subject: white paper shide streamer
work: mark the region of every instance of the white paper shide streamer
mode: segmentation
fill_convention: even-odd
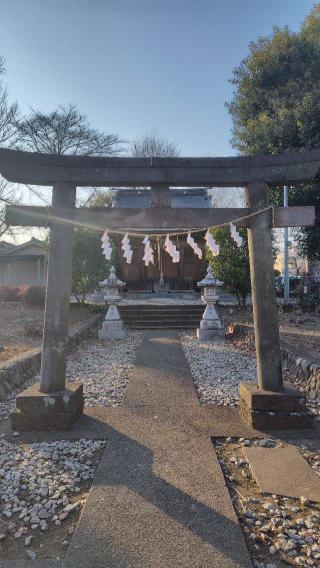
[[[133,251],[131,247],[130,241],[128,233],[126,233],[123,238],[122,241],[122,246],[123,256],[126,260],[127,263],[130,264],[132,260]]]
[[[195,241],[190,232],[189,231],[187,238],[187,242],[193,250],[194,252],[199,258],[200,260],[202,257],[202,250]]]
[[[145,264],[145,266],[149,266],[150,263],[154,264],[154,255],[153,250],[150,243],[149,238],[150,237],[146,236],[143,241],[143,243],[145,246],[143,260]]]
[[[234,240],[239,248],[241,247],[243,243],[243,239],[238,232],[235,225],[232,223],[230,223],[230,227],[231,235]]]
[[[108,230],[106,230],[103,235],[101,239],[103,252],[106,258],[106,260],[111,260],[112,250],[112,249],[109,236],[108,234]]]
[[[208,229],[205,235],[205,240],[208,247],[211,252],[212,252],[213,256],[218,256],[219,254],[219,245],[217,244],[209,230]]]
[[[173,263],[178,263],[180,259],[180,253],[177,248],[174,244],[170,239],[168,233],[166,236],[164,247],[166,251],[171,256]]]
[[[168,233],[165,238],[164,247],[165,251],[171,256],[173,263],[179,263],[180,259],[180,253],[177,247],[170,238],[170,234]],[[150,241],[149,235],[146,235],[142,242],[144,245],[144,255],[142,259],[147,267],[151,263],[155,263],[153,250]],[[123,256],[128,264],[132,263],[133,252],[128,232],[126,232],[121,242],[121,248],[123,252]],[[107,228],[101,239],[103,252],[107,260],[110,261],[112,254],[112,248],[109,236],[108,230]],[[219,246],[208,229],[205,235],[205,240],[206,244],[213,256],[219,256]],[[200,260],[203,256],[203,251],[193,237],[190,229],[187,233],[187,237],[186,241]],[[243,245],[243,240],[234,224],[230,221],[230,231],[233,239],[239,248]]]

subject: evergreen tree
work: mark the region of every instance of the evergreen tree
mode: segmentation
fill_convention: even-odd
[[[248,55],[233,72],[234,95],[232,101],[227,104],[233,119],[233,144],[242,154],[276,154],[284,152],[320,147],[320,4],[316,4],[298,32],[292,32],[287,27],[283,29],[275,28],[269,37],[260,37],[257,41],[250,44]],[[320,260],[320,180],[316,179],[312,183],[295,185],[289,188],[289,205],[316,205],[316,226],[302,229],[296,234],[301,252],[311,258]],[[282,204],[282,193],[279,188],[273,188],[271,199],[274,204]]]
[[[243,245],[239,248],[231,236],[229,228],[225,227],[216,227],[211,229],[211,232],[220,249],[218,256],[213,256],[211,252],[207,249],[207,257],[215,275],[223,284],[224,289],[236,297],[240,306],[244,306],[251,288],[250,279],[250,271],[248,250],[247,235],[246,229],[238,229],[239,232],[243,239]]]

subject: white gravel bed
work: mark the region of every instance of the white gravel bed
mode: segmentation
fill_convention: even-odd
[[[83,383],[84,389],[85,405],[90,407],[99,405],[110,406],[118,405],[121,401],[133,367],[137,351],[142,342],[143,334],[140,332],[130,331],[124,340],[100,340],[96,339],[80,346],[74,351],[70,355],[68,359],[67,376],[67,380],[73,382],[79,381]]]
[[[133,367],[137,351],[142,342],[143,333],[134,331],[129,331],[125,339],[119,340],[101,340],[95,339],[82,344],[69,354],[67,365],[67,381],[74,382],[78,381],[83,382],[84,390],[85,405],[90,407],[99,405],[108,406],[115,406],[120,404]],[[40,378],[37,374],[32,380],[26,382],[22,387],[11,393],[7,399],[0,403],[0,419],[8,419],[11,411],[15,409],[15,403],[17,394],[35,382],[39,382]]]
[[[256,364],[255,359],[250,356],[244,354],[228,343],[222,342],[199,341],[194,334],[181,334],[181,340],[182,344],[198,394],[201,403],[215,404],[219,406],[229,406],[233,407],[238,405],[239,397],[239,385],[241,381],[247,381],[256,380]]]
[[[37,532],[45,532],[55,525],[59,526],[66,520],[73,511],[79,511],[85,502],[83,495],[80,499],[76,496],[84,491],[83,486],[88,484],[93,477],[96,466],[95,461],[95,452],[102,449],[106,445],[104,441],[83,440],[75,441],[58,441],[19,445],[0,439],[0,541],[4,542],[9,538],[22,539],[26,550],[26,555],[33,559],[37,556],[30,548]]]

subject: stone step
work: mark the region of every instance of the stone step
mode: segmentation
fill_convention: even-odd
[[[172,306],[150,305],[148,306],[144,305],[124,306],[120,304],[118,307],[121,312],[138,312],[142,311],[147,312],[155,312],[153,311],[162,312],[168,312],[173,313],[178,312],[200,312],[204,310],[205,305],[185,306]]]
[[[169,325],[171,326],[164,325],[160,325],[156,324],[152,325],[144,325],[139,324],[135,325],[128,325],[128,328],[134,330],[166,330],[164,329],[177,331],[182,330],[194,330],[199,326],[195,325],[189,325],[185,324],[177,325]]]
[[[188,314],[190,313],[184,314],[166,314],[158,313],[160,314],[148,313],[140,313],[128,314],[124,313],[126,314],[121,314],[124,320],[140,320],[148,319],[171,320],[189,320],[191,319],[196,320],[200,320],[202,315],[201,313],[197,314]]]
[[[201,318],[205,308],[203,304],[195,305],[147,305],[119,306],[119,310],[122,318],[126,326],[131,329],[171,329],[175,330],[184,329],[194,329],[199,327]]]
[[[123,312],[119,311],[123,319],[150,318],[159,318],[164,319],[169,318],[167,319],[178,318],[193,318],[198,319],[202,317],[203,312],[193,313],[188,312],[184,313],[178,312],[174,313],[162,312]]]
[[[184,324],[170,325],[170,326],[163,324],[165,325],[153,324],[155,325],[149,324],[138,324],[134,325],[128,325],[127,328],[131,330],[150,330],[148,329],[155,330],[179,330],[184,329],[195,330],[200,326],[196,324],[190,325]]]
[[[184,327],[188,327],[193,328],[200,326],[200,320],[194,321],[194,320],[187,322],[183,320],[179,321],[170,321],[149,320],[145,321],[141,320],[139,321],[133,321],[125,322],[125,326],[132,328],[143,327],[147,327],[149,326],[159,328]]]

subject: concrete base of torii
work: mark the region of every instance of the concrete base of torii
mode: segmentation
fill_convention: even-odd
[[[314,415],[308,411],[306,404],[306,394],[293,388],[289,385],[284,385],[283,389],[279,391],[267,391],[259,388],[257,383],[243,382],[240,385],[240,414],[245,423],[257,430],[299,429],[312,428],[314,421]]]
[[[18,395],[16,401],[16,405],[17,409],[11,413],[11,420],[12,430],[23,431],[39,431],[68,430],[77,419],[81,416],[84,407],[83,386],[81,383],[68,383],[63,391],[55,393],[44,393],[40,391],[40,384],[36,383],[31,386]]]

